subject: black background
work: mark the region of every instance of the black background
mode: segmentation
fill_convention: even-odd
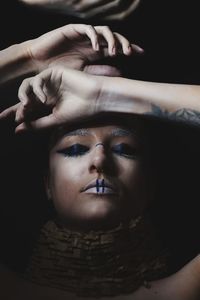
[[[200,68],[199,57],[200,50],[199,39],[199,27],[197,1],[177,1],[143,0],[138,8],[126,21],[118,22],[101,22],[96,20],[87,20],[87,22],[77,19],[27,8],[16,1],[8,0],[1,4],[0,31],[1,29],[0,49],[4,49],[10,45],[36,37],[50,30],[69,23],[84,23],[96,25],[108,25],[114,30],[125,35],[132,41],[140,45],[145,49],[145,53],[142,57],[120,58],[117,62],[127,77],[150,81],[179,83],[200,84],[199,72]],[[14,125],[12,121],[1,122],[0,135],[1,142],[0,155],[0,167],[1,190],[0,215],[1,253],[2,261],[16,269],[23,270],[38,229],[49,213],[49,204],[45,199],[41,179],[43,163],[42,158],[45,151],[45,134],[16,137],[14,133]],[[163,123],[154,123],[152,129],[152,153],[158,158],[157,162],[162,176],[158,198],[160,199],[156,213],[156,219],[168,245],[172,248],[174,255],[174,268],[178,267],[198,253],[200,248],[199,229],[199,162],[199,133],[198,129]],[[18,82],[11,85],[2,87],[0,93],[2,110],[8,103],[16,103]]]

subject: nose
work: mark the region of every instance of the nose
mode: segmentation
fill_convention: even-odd
[[[92,172],[96,172],[98,173],[105,172],[108,167],[108,159],[107,154],[106,154],[104,145],[102,143],[98,143],[94,148],[91,154],[91,158],[89,167],[89,171]]]

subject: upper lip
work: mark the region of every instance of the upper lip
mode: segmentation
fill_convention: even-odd
[[[95,179],[93,180],[86,185],[81,191],[82,192],[83,192],[91,188],[96,187],[96,180],[98,179]],[[104,179],[104,187],[110,188],[111,189],[116,192],[117,189],[116,189],[115,185],[114,185],[108,181]],[[99,186],[101,187],[102,185],[100,184]]]

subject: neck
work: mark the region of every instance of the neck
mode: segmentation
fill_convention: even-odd
[[[136,219],[131,221],[127,224],[122,223],[117,227],[111,230],[105,231],[91,231],[87,233],[81,233],[68,230],[54,221],[49,221],[42,230],[39,240],[32,257],[26,276],[37,283],[66,290],[80,296],[96,297],[111,296],[130,293],[134,291],[146,282],[154,280],[164,276],[167,272],[166,265],[167,258],[166,251],[163,251],[155,235],[153,228],[146,216],[141,216]]]

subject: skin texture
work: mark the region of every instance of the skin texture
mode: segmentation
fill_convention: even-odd
[[[107,66],[103,68],[96,65],[97,61],[104,58],[121,54],[126,55],[130,55],[134,53],[141,54],[143,53],[143,49],[136,45],[130,43],[126,38],[119,34],[111,31],[109,27],[105,26],[95,26],[80,24],[69,24],[46,33],[36,38],[19,44],[13,45],[1,51],[0,52],[0,85],[21,77],[34,75],[50,67],[60,66],[85,71],[89,73],[107,75],[111,72],[119,76],[120,72],[114,67],[110,68]]]
[[[96,17],[96,18],[104,20],[119,20],[119,21],[124,19],[128,16],[136,9],[140,2],[140,0],[91,0],[52,0],[54,1],[46,0],[21,0],[19,1],[27,5],[36,7],[44,9],[49,9],[64,14],[78,17],[82,19],[87,19]]]
[[[50,151],[49,160],[49,175],[47,181],[47,193],[54,203],[57,213],[63,220],[67,227],[79,230],[88,229],[95,229],[116,226],[122,220],[127,220],[135,217],[141,214],[147,205],[149,198],[153,198],[148,193],[146,173],[142,150],[135,133],[127,129],[111,125],[107,126],[102,126],[85,128],[68,132],[63,132],[64,135],[60,137]],[[98,193],[96,186],[96,179],[104,178],[105,185],[104,192],[100,186]],[[91,183],[92,187],[86,188]],[[111,188],[106,186],[111,184]],[[98,183],[101,185],[101,179]]]
[[[200,87],[197,85],[175,84],[170,84],[140,81],[118,77],[96,76],[75,70],[63,68],[49,68],[36,76],[25,80],[19,89],[19,103],[3,111],[0,115],[0,119],[5,119],[14,116],[17,123],[16,132],[27,130],[33,130],[44,129],[67,123],[78,122],[87,118],[94,117],[98,114],[112,112],[134,114],[141,114],[146,117],[164,119],[171,121],[188,123],[192,125],[199,126],[200,96]],[[81,85],[76,83],[81,81]]]

